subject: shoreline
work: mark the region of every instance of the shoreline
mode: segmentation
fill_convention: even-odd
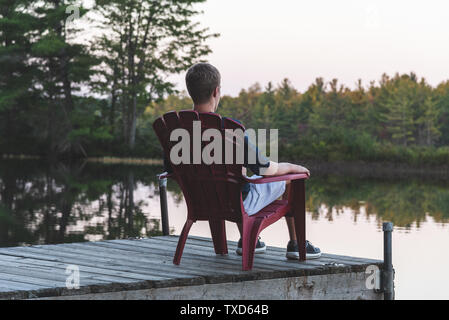
[[[362,178],[402,178],[400,177],[409,178],[415,176],[421,178],[428,178],[449,179],[449,165],[443,166],[432,166],[422,165],[418,166],[401,163],[387,162],[374,162],[352,161],[339,161],[329,162],[305,160],[299,163],[308,168],[313,176],[313,171],[318,171],[322,174],[330,174],[343,175],[358,176]]]
[[[375,177],[385,176],[382,178],[393,178],[408,177],[412,176],[443,179],[449,179],[449,165],[439,166],[434,166],[422,164],[418,166],[405,163],[385,162],[346,161],[336,161],[328,162],[316,160],[290,160],[288,161],[300,164],[311,170],[312,175],[318,171],[319,175],[326,174],[347,175],[363,177]],[[150,166],[163,166],[163,160],[156,158],[140,158],[116,157],[106,156],[104,157],[90,157],[83,159],[72,159],[76,161],[84,161],[90,163],[95,163],[115,165],[116,164],[127,165]],[[43,157],[26,155],[1,155],[0,160],[36,160],[40,161],[53,162],[53,160],[49,160]],[[59,161],[64,163],[64,160]]]
[[[3,154],[5,155],[0,155],[0,160],[35,160],[49,162],[49,163],[56,162],[60,162],[73,161],[108,164],[114,164],[137,165],[163,165],[163,159],[152,158],[116,157],[112,156],[96,157],[91,157],[75,159],[60,159],[62,160],[53,159],[49,160],[48,158],[40,156],[20,155],[7,155]]]

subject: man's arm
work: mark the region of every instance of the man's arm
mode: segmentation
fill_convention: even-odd
[[[276,176],[288,174],[301,173],[305,173],[310,176],[310,173],[308,169],[299,165],[288,163],[279,163],[271,161],[259,152],[259,150],[257,146],[249,141],[249,137],[245,134],[244,139],[245,144],[244,147],[245,152],[244,157],[244,167],[250,168],[253,173],[257,175],[268,176]],[[256,163],[249,163],[249,154],[256,155]],[[241,172],[246,176],[246,169]]]
[[[261,174],[265,176],[275,176],[288,174],[299,173],[305,173],[310,176],[310,171],[306,168],[302,166],[290,163],[285,162],[279,163],[271,161],[269,167],[265,168],[261,168]]]

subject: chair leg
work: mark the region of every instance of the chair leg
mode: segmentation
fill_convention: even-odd
[[[295,227],[296,237],[298,242],[299,252],[299,261],[306,261],[306,219],[305,196],[305,185],[304,180],[299,180],[292,183],[292,191],[297,197],[294,202],[293,207],[293,212]]]
[[[215,252],[217,254],[228,254],[228,251],[226,237],[225,220],[211,220],[213,221],[209,221],[210,228],[214,246]]]
[[[192,220],[187,220],[183,228],[181,235],[180,235],[176,251],[173,262],[175,265],[179,265],[182,255],[186,240],[191,227],[194,221]]]
[[[254,260],[255,249],[260,231],[261,221],[259,220],[251,220],[243,222],[243,226],[242,249],[242,267],[243,271],[248,271],[252,269]]]

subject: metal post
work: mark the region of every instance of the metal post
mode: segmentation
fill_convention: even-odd
[[[384,300],[394,300],[394,271],[392,261],[392,238],[393,224],[390,222],[383,223],[384,241],[384,265],[382,277],[383,282],[384,296]]]
[[[159,185],[160,200],[161,212],[162,232],[164,236],[170,235],[169,234],[169,224],[168,217],[167,196],[167,178],[165,178],[159,179],[158,175]]]

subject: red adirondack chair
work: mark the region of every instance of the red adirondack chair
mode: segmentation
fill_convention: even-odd
[[[200,220],[209,221],[214,247],[216,254],[228,254],[226,238],[225,221],[241,222],[243,227],[242,246],[242,262],[243,270],[251,270],[253,265],[254,253],[259,233],[264,229],[286,215],[294,216],[296,231],[300,253],[300,261],[304,261],[306,257],[305,222],[305,180],[309,177],[305,174],[291,174],[280,176],[272,176],[249,180],[242,173],[242,164],[183,164],[175,165],[171,163],[174,173],[161,175],[159,179],[169,177],[177,181],[184,195],[188,210],[187,220],[180,236],[173,263],[179,265],[189,231],[193,223]],[[153,127],[160,141],[167,159],[169,159],[171,148],[178,142],[170,142],[170,133],[177,128],[185,129],[189,132],[192,143],[193,121],[201,121],[201,132],[210,128],[221,130],[223,138],[225,129],[245,129],[240,123],[227,118],[221,118],[218,114],[210,113],[199,113],[193,110],[174,112],[167,113],[154,122]],[[287,181],[291,180],[290,195],[288,200],[276,200],[256,214],[249,216],[244,209],[241,192],[242,185],[248,182],[259,184],[277,181]],[[238,142],[234,141],[233,145],[235,149]],[[202,147],[207,144],[202,142]],[[223,140],[221,145],[225,145]]]

